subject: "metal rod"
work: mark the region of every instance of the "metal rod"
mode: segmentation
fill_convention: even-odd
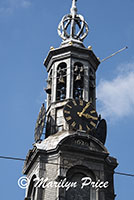
[[[116,52],[105,58],[100,61],[101,63],[108,59],[121,52],[128,48],[127,46],[123,48]]]

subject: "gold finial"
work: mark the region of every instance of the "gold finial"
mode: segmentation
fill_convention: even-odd
[[[54,47],[52,46],[51,45],[50,50],[54,50]]]
[[[88,49],[91,50],[92,50],[92,46],[88,46]]]
[[[70,43],[68,44],[73,45],[73,42],[71,41],[68,42]]]

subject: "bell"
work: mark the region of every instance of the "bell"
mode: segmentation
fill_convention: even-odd
[[[84,70],[82,65],[80,68],[80,73],[83,73]]]
[[[65,74],[66,72],[66,68],[62,68],[61,70],[61,74]]]
[[[63,77],[64,76],[60,76],[59,81],[58,79],[58,84],[59,88],[63,88],[61,87],[65,86],[65,81]]]
[[[51,78],[49,77],[47,81],[47,88],[43,89],[47,92],[45,93],[51,94]]]
[[[75,82],[77,85],[81,85],[82,83],[81,75],[79,73],[76,77]]]
[[[59,68],[57,72],[59,73],[57,74],[61,74],[61,68]]]
[[[45,89],[46,93],[51,94],[51,86],[49,84],[46,89],[45,87]]]
[[[59,73],[61,75],[65,73],[66,69],[61,67],[59,67],[58,71],[58,75]]]
[[[74,72],[77,72],[78,70],[78,65],[74,66]]]

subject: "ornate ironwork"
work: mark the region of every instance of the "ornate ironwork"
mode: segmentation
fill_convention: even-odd
[[[59,35],[64,41],[68,39],[73,39],[81,41],[85,40],[84,39],[87,35],[89,31],[88,25],[83,16],[79,14],[77,14],[77,10],[76,3],[77,0],[72,0],[72,6],[70,10],[70,14],[68,14],[64,16],[59,24],[58,29],[58,33]]]

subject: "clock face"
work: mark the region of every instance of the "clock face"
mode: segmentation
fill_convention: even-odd
[[[65,119],[72,129],[77,130],[91,131],[92,129],[96,127],[98,121],[98,117],[97,113],[93,107],[94,106],[90,103],[92,102],[86,102],[80,99],[76,100],[70,100],[65,106],[63,111]]]

